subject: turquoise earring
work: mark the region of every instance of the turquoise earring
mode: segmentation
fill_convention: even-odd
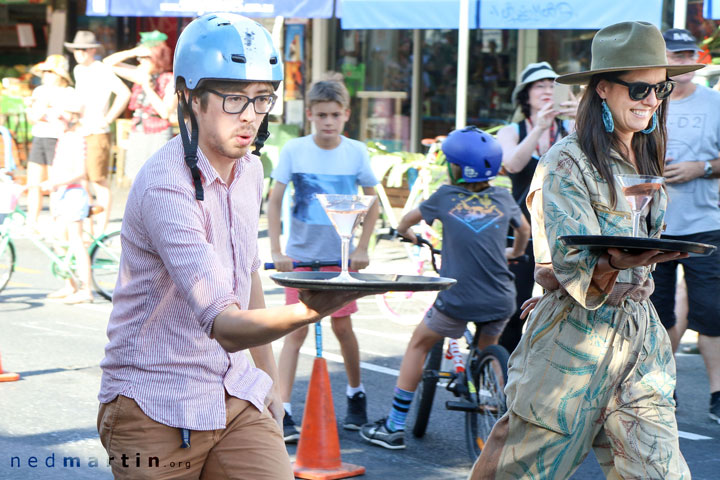
[[[657,126],[657,112],[653,112],[651,124],[647,129],[641,130],[641,133],[645,134],[649,134],[653,132]]]
[[[614,131],[614,121],[610,110],[604,98],[601,104],[602,108],[602,119],[606,132],[611,133]]]

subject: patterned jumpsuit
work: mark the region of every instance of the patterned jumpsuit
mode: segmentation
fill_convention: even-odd
[[[537,263],[551,265],[562,288],[545,294],[532,313],[527,330],[510,359],[507,388],[509,433],[501,452],[496,479],[561,479],[570,477],[592,448],[608,479],[690,479],[690,473],[680,451],[672,396],[675,385],[675,365],[669,338],[648,298],[653,288],[649,267],[638,267],[618,272],[615,281],[603,287],[592,281],[593,271],[601,252],[565,247],[557,238],[563,235],[599,235],[632,236],[631,208],[619,188],[616,206],[612,205],[609,187],[583,154],[574,134],[555,145],[543,158],[537,169],[527,200],[532,217],[534,246]],[[641,236],[660,237],[667,199],[662,188],[653,197],[645,221],[641,222]],[[637,174],[634,166],[612,153],[611,167],[614,174]]]

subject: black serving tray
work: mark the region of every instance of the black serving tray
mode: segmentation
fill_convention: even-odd
[[[445,290],[455,284],[456,280],[452,278],[394,274],[350,273],[352,277],[361,281],[355,282],[342,282],[332,281],[340,272],[310,271],[312,272],[283,272],[271,274],[270,278],[280,286],[314,290],[346,290],[382,293],[388,291],[434,291]]]
[[[666,239],[631,237],[612,236],[592,235],[571,235],[558,237],[558,238],[564,245],[575,248],[595,248],[599,249],[618,248],[627,252],[635,252],[639,253],[645,250],[655,250],[671,252],[679,252],[688,253],[694,256],[706,256],[711,254],[716,250],[715,246],[701,243]]]

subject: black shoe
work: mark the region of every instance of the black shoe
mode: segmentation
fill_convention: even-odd
[[[386,426],[386,418],[383,418],[373,423],[364,424],[360,430],[360,435],[364,440],[391,450],[400,449],[405,449],[406,447],[405,443],[404,430],[398,430],[394,432],[389,431]]]
[[[709,417],[713,420],[720,424],[720,397],[713,402],[711,402],[711,403],[709,411]]]
[[[347,413],[342,427],[347,430],[360,430],[362,426],[368,422],[366,404],[366,396],[364,392],[358,392],[354,395],[347,398]]]
[[[283,431],[284,439],[285,443],[296,443],[300,437],[300,433],[291,415],[286,412],[283,421]]]

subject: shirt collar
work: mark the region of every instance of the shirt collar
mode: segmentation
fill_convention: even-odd
[[[198,145],[198,162],[197,164],[200,170],[203,186],[209,185],[216,181],[222,181],[214,167],[210,163],[208,159]],[[251,159],[251,155],[248,151],[243,157],[236,159],[231,184],[239,177],[243,169],[242,164],[249,162]]]

